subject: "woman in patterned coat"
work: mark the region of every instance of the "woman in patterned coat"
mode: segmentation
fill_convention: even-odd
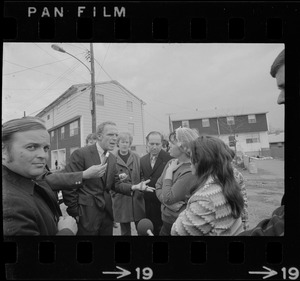
[[[172,227],[171,235],[180,235],[185,236],[189,235],[200,236],[230,236],[237,235],[243,231],[243,227],[241,217],[244,205],[243,199],[240,188],[234,177],[232,163],[232,158],[224,142],[217,138],[210,136],[202,136],[191,143],[191,152],[192,172],[198,179],[196,184],[191,190],[192,194],[189,200],[186,208],[179,216]]]

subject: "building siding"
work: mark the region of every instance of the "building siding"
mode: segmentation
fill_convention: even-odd
[[[280,159],[284,159],[284,144],[283,142],[281,143],[270,143],[271,156],[274,158]]]
[[[219,136],[228,146],[229,144],[229,136],[235,136],[236,141],[236,146],[237,152],[243,153],[252,156],[261,155],[264,150],[264,154],[268,154],[269,149],[268,134],[267,135],[268,128],[266,114],[265,113],[261,114],[255,114],[256,118],[256,123],[248,123],[248,115],[244,115],[234,116],[235,125],[227,125],[227,117],[204,118],[200,119],[188,120],[172,121],[173,128],[174,130],[183,125],[181,121],[189,121],[189,127],[194,128],[198,130],[200,134],[205,135]],[[202,119],[209,119],[210,127],[202,127]],[[251,139],[255,139],[255,142],[251,143],[246,142]]]
[[[51,158],[51,151],[57,151],[64,148],[66,149],[66,164],[70,156],[70,150],[75,147],[83,147],[85,144],[85,140],[88,134],[92,133],[92,122],[90,96],[91,88],[89,84],[82,84],[70,87],[66,92],[37,115],[43,119],[49,132],[54,130],[55,134],[55,140],[53,139],[51,144],[49,164],[52,168],[54,162]],[[128,132],[128,123],[134,123],[133,145],[137,151],[142,153],[145,149],[143,113],[143,102],[113,80],[109,82],[99,83],[95,85],[95,92],[104,95],[104,106],[96,105],[96,126],[105,121],[111,121],[116,122],[119,132]],[[64,140],[60,140],[60,128],[62,124],[77,117],[80,116],[79,121],[79,134],[71,138],[67,138]],[[133,106],[133,112],[127,110],[127,101],[131,101]],[[69,135],[69,125],[65,125],[65,136]],[[48,114],[50,117],[48,120]]]
[[[143,123],[142,121],[143,117],[141,107],[141,102],[132,96],[124,90],[123,91],[116,85],[110,86],[106,84],[98,85],[95,92],[104,95],[104,106],[97,105],[96,109],[97,119],[97,124],[108,120],[112,121],[116,123],[120,132],[128,131],[128,123],[134,123],[134,128],[135,133],[133,136],[133,145],[140,145],[144,144],[143,127]],[[127,110],[127,101],[131,101],[133,104],[133,111],[131,112]]]
[[[227,117],[209,118],[210,126],[208,127],[202,127],[202,119],[190,120],[186,120],[189,121],[190,128],[195,128],[202,134],[214,135],[218,135],[218,130],[222,134],[240,133],[259,132],[268,131],[267,121],[266,114],[256,114],[256,123],[248,123],[248,115],[234,116],[235,124],[233,125],[227,125]],[[174,130],[182,125],[182,121],[172,121],[173,127]],[[218,122],[219,124],[219,130],[218,127]]]

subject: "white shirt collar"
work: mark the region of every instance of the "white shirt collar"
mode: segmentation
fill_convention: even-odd
[[[101,146],[100,146],[98,142],[96,144],[97,149],[99,153],[99,155],[103,155],[104,151]]]

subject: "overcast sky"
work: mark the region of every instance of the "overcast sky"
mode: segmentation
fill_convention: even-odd
[[[249,108],[268,112],[267,116],[270,127],[284,129],[284,106],[276,104],[279,91],[276,85],[276,80],[269,75],[270,67],[275,58],[284,47],[282,44],[136,44],[94,43],[95,69],[96,82],[116,80],[147,104],[144,106],[145,120],[145,132],[152,130],[158,130],[164,133],[168,134],[168,115],[172,118],[172,114],[196,111],[203,111],[228,108]],[[35,115],[74,84],[90,83],[90,75],[87,69],[79,62],[67,54],[54,51],[51,47],[52,43],[4,43],[3,51],[2,116],[2,122],[23,116],[25,110],[27,115]],[[55,43],[90,66],[85,57],[90,44],[86,43]]]

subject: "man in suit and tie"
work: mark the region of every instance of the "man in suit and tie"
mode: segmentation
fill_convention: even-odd
[[[141,169],[143,180],[151,180],[148,184],[150,187],[154,187],[158,179],[161,175],[167,162],[172,158],[169,154],[162,149],[163,136],[160,132],[152,131],[147,135],[146,140],[148,154],[142,157],[140,162],[141,164]],[[144,195],[145,204],[146,218],[152,221],[154,228],[153,234],[158,236],[162,226],[161,211],[161,204],[157,197],[155,193],[147,192]]]
[[[77,219],[78,225],[78,231],[77,235],[113,235],[113,218],[111,197],[109,191],[114,188],[115,183],[114,179],[116,171],[115,158],[110,152],[107,158],[107,152],[114,149],[117,141],[118,131],[115,123],[108,121],[99,125],[97,129],[97,136],[98,140],[95,144],[81,148],[73,152],[70,158],[69,164],[66,166],[65,171],[68,172],[82,171],[94,165],[102,164],[101,169],[106,170],[102,177],[85,180],[81,188],[74,190],[63,191],[64,204],[68,206],[67,213]]]

